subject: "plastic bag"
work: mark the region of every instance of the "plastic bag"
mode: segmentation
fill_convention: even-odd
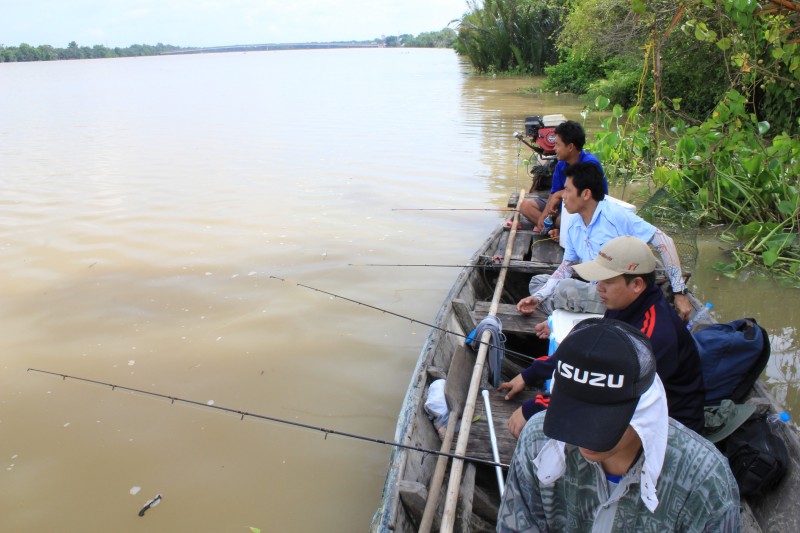
[[[436,379],[429,387],[427,397],[424,406],[426,412],[432,420],[437,430],[441,435],[447,425],[449,417],[449,411],[445,396],[445,379]]]

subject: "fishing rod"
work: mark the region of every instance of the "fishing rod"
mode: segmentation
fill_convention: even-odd
[[[503,268],[503,265],[496,263],[490,263],[471,265],[445,264],[386,264],[364,263],[352,263],[347,266],[360,267],[424,267],[447,268],[477,268],[498,269]]]
[[[516,211],[516,209],[512,208],[394,208],[390,211],[496,211],[507,212]]]
[[[470,339],[470,336],[459,333],[428,323],[388,310],[349,298],[304,284],[272,275],[268,277],[283,282],[293,284],[317,292],[362,306],[415,323],[468,340],[470,344],[485,344],[490,348],[501,348],[491,342],[483,343],[479,338],[474,338]],[[504,348],[505,353],[518,356],[526,360],[534,360],[532,356]]]
[[[476,264],[389,264],[369,263],[351,263],[347,266],[360,267],[418,267],[441,268],[473,268],[496,269],[506,268],[512,271],[525,271],[530,268],[543,267],[553,267],[550,263],[534,261],[526,261],[522,264],[513,266],[511,265],[504,267],[500,256],[493,256],[491,260],[485,259],[484,262]],[[545,241],[554,241],[553,236],[536,240],[531,245],[535,245]]]
[[[171,404],[178,402],[239,415],[241,421],[246,417],[269,421],[324,433],[326,440],[328,435],[334,435],[374,443],[417,451],[427,454],[459,459],[494,467],[509,468],[508,464],[465,455],[461,455],[413,446],[332,429],[320,427],[284,419],[217,405],[160,393],[143,390],[102,381],[34,368],[27,368],[28,372],[35,372],[60,377],[65,381],[69,379],[109,387],[113,391],[117,389],[143,395],[165,399],[169,400]]]

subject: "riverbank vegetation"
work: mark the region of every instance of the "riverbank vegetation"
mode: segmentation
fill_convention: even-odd
[[[375,41],[387,47],[409,47],[432,48],[453,48],[457,37],[456,31],[451,28],[445,28],[439,31],[423,32],[416,36],[409,34],[405,34],[398,36],[389,36],[378,39]]]
[[[155,45],[137,44],[122,48],[118,47],[110,48],[102,45],[86,46],[80,46],[73,40],[66,48],[58,48],[48,45],[32,46],[26,43],[22,43],[18,46],[8,46],[0,45],[0,63],[7,62],[20,62],[62,60],[150,56],[181,51],[188,52],[197,49],[191,48],[185,48],[159,43]],[[452,48],[457,38],[456,31],[450,28],[445,28],[439,31],[423,32],[416,36],[409,34],[405,34],[398,36],[385,36],[369,41],[352,41],[353,44],[393,47]],[[242,46],[235,46],[229,51],[240,51]]]
[[[40,45],[36,47],[23,43],[16,47],[0,45],[0,62],[19,62],[80,59],[126,57],[157,55],[166,52],[180,50],[178,46],[165,45],[161,43],[154,45],[136,44],[123,48],[118,47],[109,48],[102,45],[86,46],[80,46],[73,40],[66,48],[56,48],[49,45]]]
[[[598,154],[612,180],[642,180],[665,189],[701,222],[722,224],[729,229],[725,236],[735,243],[730,264],[718,267],[728,273],[753,265],[763,266],[800,281],[800,254],[796,246],[800,217],[800,3],[794,0],[682,0],[491,0],[473,8],[460,22],[456,50],[468,57],[477,71],[487,73],[497,70],[546,75],[543,90],[575,92],[586,96],[589,110],[602,110],[601,129],[589,147]],[[542,52],[533,59],[520,52],[535,47]],[[540,24],[537,30],[521,26]]]
[[[567,12],[566,2],[550,2],[534,0],[468,0],[469,10],[459,22],[457,38],[454,47],[458,53],[468,58],[476,70],[483,73],[508,72],[538,74],[543,73],[544,67],[557,62],[558,54],[556,46],[557,33]]]

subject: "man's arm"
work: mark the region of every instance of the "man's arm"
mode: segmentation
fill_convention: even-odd
[[[663,263],[674,294],[674,301],[676,309],[682,320],[687,321],[693,309],[688,297],[684,294],[686,287],[683,279],[679,256],[676,248],[673,239],[659,229],[657,227],[649,243],[658,251]]]
[[[573,266],[577,262],[565,259],[553,273],[548,281],[532,295],[540,301],[550,296],[554,293],[556,287],[559,282],[564,279],[570,278],[574,272]]]
[[[722,512],[713,519],[708,521],[703,529],[704,533],[737,533],[741,531],[740,515],[741,513],[739,504],[733,505],[730,504],[721,510]]]
[[[532,437],[532,428],[528,428],[523,433],[515,451],[506,481],[505,488],[497,518],[497,533],[531,532],[536,533],[540,532],[535,515],[541,511],[542,505],[538,482],[533,467],[533,459],[538,450],[531,441]]]
[[[538,290],[534,294],[519,301],[516,307],[519,312],[524,315],[529,315],[535,311],[544,299],[553,294],[556,286],[560,280],[571,277],[574,271],[572,267],[576,262],[568,260],[563,260],[562,262],[546,283]]]

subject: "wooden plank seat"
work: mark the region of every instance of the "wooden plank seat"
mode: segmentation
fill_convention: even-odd
[[[533,275],[536,274],[550,274],[557,267],[559,263],[555,263],[536,261],[512,260],[509,262],[509,270],[513,272],[519,272]],[[490,265],[492,262],[492,258],[488,256],[480,256],[480,264]],[[498,264],[495,268],[499,268]]]
[[[514,243],[511,260],[523,260],[526,254],[528,254],[534,235],[533,231],[529,230],[517,230]],[[503,257],[506,249],[510,231],[506,231],[499,240],[494,253],[494,257]]]
[[[513,261],[522,261],[531,258],[531,248],[536,246],[536,254],[537,260],[533,263],[549,266],[551,270],[555,269],[561,262],[563,257],[563,249],[558,245],[549,237],[540,233],[529,230],[517,230],[511,259]],[[503,257],[510,232],[506,231],[498,241],[493,257]]]
[[[504,394],[491,389],[489,396],[495,434],[497,439],[500,462],[509,464],[516,445],[517,439],[512,436],[507,427],[508,420],[515,410],[520,407],[525,400],[535,398],[536,394],[542,392],[535,390],[525,390],[509,401],[504,400]],[[481,415],[479,419],[472,424],[466,455],[483,459],[493,460],[488,426],[488,422],[482,397],[480,397],[480,402],[476,405],[475,416]]]
[[[547,319],[547,314],[537,310],[533,314],[526,316],[519,313],[514,304],[499,304],[496,315],[502,323],[502,328],[505,333],[533,334],[535,325]],[[492,302],[478,301],[471,313],[475,323],[477,324],[487,316],[491,303]]]
[[[547,199],[549,196],[549,191],[540,191],[538,192],[531,192],[525,193],[525,199],[539,198],[543,198]],[[510,195],[507,203],[507,207],[512,208],[516,208],[519,198],[519,192],[515,192]]]

